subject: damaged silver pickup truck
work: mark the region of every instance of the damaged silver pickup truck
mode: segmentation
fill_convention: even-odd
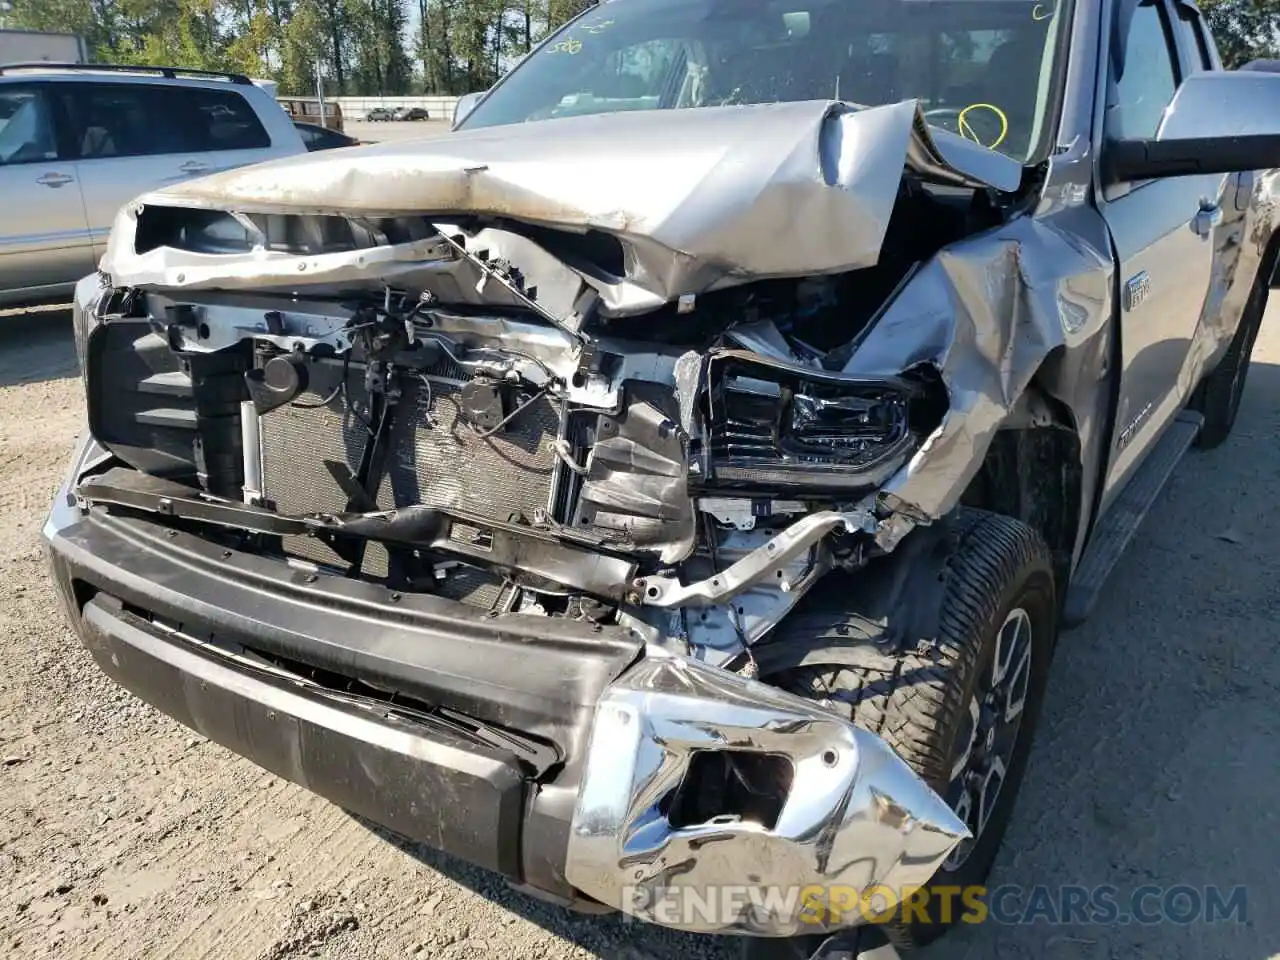
[[[90,426],[46,525],[54,575],[69,615],[103,670],[145,700],[259,764],[391,829],[503,874],[522,889],[583,909],[616,909],[684,930],[743,935],[750,952],[802,956],[829,948],[884,904],[850,909],[846,893],[980,882],[990,868],[1026,764],[1060,622],[1081,621],[1144,511],[1191,441],[1213,447],[1230,431],[1277,257],[1272,167],[1280,163],[1280,77],[1222,71],[1198,10],[1177,0],[607,0],[551,36],[440,139],[333,151],[220,174],[143,197],[120,212],[100,272],[79,284],[75,319]],[[946,925],[929,911],[888,925],[900,943],[928,941]],[[734,910],[708,909],[705,893],[748,886]]]

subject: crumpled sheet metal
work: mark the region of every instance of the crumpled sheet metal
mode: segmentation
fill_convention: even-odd
[[[131,284],[138,203],[245,211],[362,216],[419,214],[444,218],[477,215],[505,222],[613,234],[625,245],[626,278],[589,278],[612,313],[645,311],[683,295],[764,278],[838,273],[876,263],[905,166],[934,181],[1014,189],[1022,168],[1010,159],[926,126],[916,101],[858,110],[837,102],[807,102],[619,113],[460,131],[440,139],[379,144],[353,151],[325,151],[216,174],[150,194],[122,211],[103,267],[122,284]],[[325,268],[289,275],[290,264],[266,256],[256,263],[261,284],[324,282]],[[227,262],[238,280],[248,267],[244,255],[203,259]],[[205,269],[200,284],[217,285],[216,270]],[[180,260],[193,254],[159,250]]]
[[[943,420],[907,464],[884,485],[881,492],[897,499],[897,507],[924,519],[940,517],[953,508],[978,470],[995,434],[1054,350],[1090,352],[1083,369],[1095,368],[1105,341],[1104,328],[1110,315],[1112,267],[1100,221],[1084,233],[1057,228],[1054,218],[1022,218],[945,248],[919,270],[857,346],[843,371],[850,375],[896,375],[919,366],[931,367],[940,373],[949,396],[949,408]],[[1069,361],[1046,367],[1039,383],[1072,410],[1086,451],[1102,393],[1098,379],[1059,381],[1057,371],[1078,369]],[[1090,210],[1067,212],[1075,220],[1096,216]],[[1080,238],[1093,235],[1100,245],[1093,248]]]
[[[853,891],[864,896],[880,884],[899,892],[925,884],[970,831],[939,796],[879,737],[812,703],[768,685],[696,661],[667,656],[651,647],[644,658],[606,689],[597,706],[568,842],[565,876],[575,887],[601,902],[639,918],[694,932],[778,936],[817,933],[866,922],[858,910],[814,910],[815,906]],[[673,824],[669,801],[682,784],[696,755],[717,750],[788,758],[792,776],[774,823],[728,815],[698,824]],[[736,911],[667,911],[692,897],[707,897],[729,887],[759,893],[758,900],[738,903]],[[796,896],[807,887],[812,899]]]
[[[212,254],[162,247],[136,254],[134,240],[137,229],[137,210],[131,205],[119,211],[99,268],[111,276],[116,286],[175,291],[208,289],[265,291],[290,290],[312,285],[369,286],[379,290],[385,285],[399,286],[431,265],[450,266],[452,253],[439,237],[417,240],[407,243],[359,250],[301,256],[277,251],[256,250],[251,253]]]

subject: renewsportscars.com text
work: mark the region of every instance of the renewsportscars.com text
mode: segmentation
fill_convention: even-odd
[[[857,888],[836,886],[775,887],[731,884],[703,890],[634,886],[624,890],[633,915],[667,925],[726,925],[752,912],[776,916],[798,916],[802,922],[834,926],[887,922],[899,918],[905,922],[1075,925],[1241,923],[1247,920],[1247,889],[1242,886],[1141,885],[1127,890],[1112,885],[962,886],[937,885],[896,889],[881,884],[860,892]]]

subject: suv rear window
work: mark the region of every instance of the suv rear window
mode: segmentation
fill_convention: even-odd
[[[189,129],[198,145],[193,149],[204,151],[263,149],[270,147],[270,138],[253,109],[241,95],[233,91],[190,88],[171,88],[171,93],[177,96]]]
[[[267,148],[271,139],[246,100],[238,92],[140,83],[77,83],[58,86],[72,127],[72,139],[82,159],[93,159]]]
[[[35,87],[7,85],[0,89],[0,165],[12,165],[44,161],[57,158],[58,154],[54,128],[45,99]]]

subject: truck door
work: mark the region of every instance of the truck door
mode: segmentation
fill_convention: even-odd
[[[1172,418],[1182,409],[1192,386],[1181,375],[1209,291],[1215,250],[1226,234],[1222,229],[1224,186],[1233,181],[1220,175],[1164,178],[1110,186],[1103,191],[1100,208],[1110,230],[1119,263],[1121,378],[1110,465],[1103,497],[1104,510]],[[1174,39],[1174,12],[1165,0],[1130,0],[1117,22],[1121,42],[1111,44],[1104,136],[1108,138],[1152,138],[1186,68],[1180,61]]]
[[[94,262],[89,244],[81,186],[74,162],[66,157],[46,85],[9,83],[0,87],[0,303],[11,303],[68,293],[76,280],[93,270]]]

